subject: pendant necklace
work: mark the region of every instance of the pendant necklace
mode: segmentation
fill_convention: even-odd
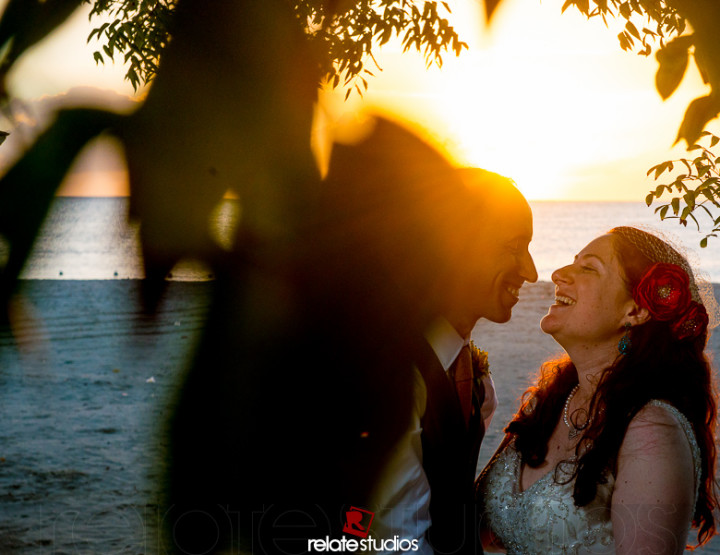
[[[569,439],[575,439],[581,432],[587,428],[591,421],[589,417],[581,426],[577,426],[572,423],[568,415],[570,402],[579,389],[579,383],[570,392],[566,400],[563,410],[563,420],[569,431],[568,436]]]

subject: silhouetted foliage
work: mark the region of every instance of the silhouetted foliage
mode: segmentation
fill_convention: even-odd
[[[720,174],[719,170],[720,158],[715,156],[710,149],[720,143],[720,138],[704,130],[701,134],[701,141],[691,146],[688,150],[699,154],[693,159],[682,158],[678,160],[663,162],[648,170],[648,175],[653,174],[656,181],[664,172],[672,172],[676,166],[685,171],[676,176],[671,183],[660,184],[646,196],[646,202],[649,207],[655,202],[666,201],[654,210],[661,219],[677,219],[679,224],[686,226],[690,220],[697,226],[698,232],[702,229],[696,213],[710,219],[710,230],[700,241],[700,246],[706,248],[709,237],[717,237],[717,232],[720,232],[720,215],[715,211],[720,208]],[[706,142],[708,146],[703,146],[700,142]]]
[[[128,67],[126,77],[136,90],[143,83],[149,82],[157,73],[157,66],[161,53],[169,42],[171,23],[176,1],[172,0],[138,1],[97,0],[93,2],[90,17],[106,15],[116,19],[104,23],[92,31],[87,39],[89,43],[94,40],[104,40],[100,50],[94,52],[93,56],[96,62],[105,64],[105,56],[114,61],[116,54],[122,55],[124,64]]]
[[[600,17],[607,23],[609,18],[622,18],[626,20],[625,28],[618,35],[621,48],[628,51],[638,47],[638,54],[649,56],[655,47],[658,66],[656,77],[656,88],[663,99],[667,99],[677,88],[682,80],[691,57],[695,62],[705,83],[711,87],[711,93],[692,102],[688,108],[678,133],[677,140],[685,140],[689,148],[697,141],[706,124],[720,113],[720,46],[716,38],[717,27],[720,22],[720,4],[714,0],[566,0],[563,11],[572,5],[589,18]]]
[[[2,300],[9,300],[38,230],[62,178],[83,146],[103,132],[118,138],[124,148],[130,179],[130,217],[138,223],[146,276],[143,289],[145,306],[151,313],[162,298],[167,272],[182,258],[199,258],[211,265],[216,278],[206,326],[193,358],[181,375],[166,432],[169,440],[165,495],[170,541],[177,552],[206,552],[227,548],[268,553],[288,551],[278,542],[284,528],[297,542],[297,526],[305,526],[304,535],[321,538],[339,531],[344,504],[368,504],[381,468],[407,424],[411,402],[411,355],[417,334],[433,313],[424,302],[435,297],[425,290],[406,298],[407,292],[429,282],[419,274],[442,267],[424,216],[407,218],[419,176],[441,174],[444,186],[457,185],[445,160],[413,135],[388,123],[379,126],[369,142],[334,157],[328,181],[322,183],[310,146],[312,120],[324,59],[297,20],[297,13],[281,0],[216,2],[209,10],[206,0],[182,0],[172,13],[172,37],[162,49],[162,62],[156,66],[135,66],[137,71],[157,71],[145,101],[129,115],[84,108],[66,109],[0,181],[0,230],[11,250],[2,272]],[[49,31],[57,3],[10,0],[5,40],[30,45],[36,32],[22,16],[32,14]],[[230,248],[224,250],[208,235],[210,215],[229,189],[239,196],[243,211]],[[381,238],[370,222],[392,221],[399,227]],[[395,268],[408,252],[420,256],[412,268]],[[377,171],[372,177],[357,169],[357,164]]]
[[[693,160],[682,159],[675,162],[688,167],[688,173],[678,174],[672,184],[659,186],[646,197],[648,206],[675,188],[680,195],[672,198],[669,203],[660,205],[656,210],[661,219],[668,217],[678,218],[680,224],[685,226],[690,218],[702,229],[695,215],[696,209],[710,218],[711,230],[699,243],[705,248],[709,237],[715,237],[720,221],[717,193],[716,157],[710,149],[718,142],[713,139],[708,149],[697,144],[707,133],[704,129],[720,112],[720,43],[717,39],[717,30],[720,23],[720,3],[715,0],[566,0],[563,11],[572,5],[588,17],[601,17],[606,24],[611,16],[626,19],[625,27],[618,35],[621,48],[628,51],[636,49],[640,55],[649,56],[655,49],[658,68],[655,81],[657,91],[664,101],[675,92],[683,79],[691,59],[695,62],[704,82],[710,87],[710,93],[691,102],[686,111],[678,132],[676,142],[685,141],[689,151],[702,149],[701,156]],[[673,161],[665,161],[649,169],[648,174],[655,173],[655,179],[664,171],[673,171]]]
[[[46,0],[45,2],[21,0],[9,0],[5,7],[0,20],[0,46],[7,48],[0,63],[0,70],[3,86],[1,90],[4,92],[4,77],[19,57],[31,47],[42,40],[69,17],[81,4],[85,0]]]
[[[607,25],[609,18],[623,18],[626,22],[618,37],[622,49],[648,56],[655,50],[658,63],[655,86],[664,100],[673,94],[682,80],[691,56],[712,93],[695,100],[688,108],[678,133],[678,139],[694,145],[708,121],[720,114],[720,47],[714,35],[720,18],[720,5],[713,0],[566,0],[563,11],[572,5],[589,18],[600,17]],[[401,36],[405,51],[413,47],[424,54],[427,62],[442,64],[442,53],[449,50],[458,55],[465,46],[441,12],[451,13],[452,2],[384,0],[333,1],[329,0],[296,0],[291,3],[299,21],[317,47],[321,57],[321,72],[333,86],[348,85],[357,78],[367,88],[363,74],[373,74],[366,66],[366,57],[372,58],[372,47],[384,44],[394,36]],[[104,54],[111,58],[120,52],[129,66],[127,76],[134,86],[152,79],[157,69],[157,61],[168,41],[171,18],[177,0],[157,0],[150,2],[131,0],[94,0],[92,15],[109,15],[116,19],[94,30],[88,39],[104,37],[103,52],[95,51],[95,58],[102,62]],[[485,2],[488,20],[502,0]]]
[[[341,83],[348,88],[347,95],[354,89],[361,93],[368,86],[365,77],[374,74],[367,66],[367,57],[372,58],[373,48],[386,43],[395,36],[401,37],[405,51],[413,48],[423,53],[428,64],[436,63],[441,66],[443,52],[451,51],[458,55],[467,45],[461,41],[443,13],[450,13],[450,2],[425,1],[416,3],[399,0],[288,0],[294,11],[299,25],[306,33],[317,54],[322,78],[336,88]],[[104,63],[104,56],[114,60],[116,54],[124,56],[124,61],[128,68],[126,76],[136,89],[140,84],[149,82],[157,72],[157,65],[162,53],[172,36],[172,18],[178,0],[159,0],[140,2],[133,0],[94,0],[91,16],[108,16],[113,19],[94,29],[87,40],[102,39],[102,49],[94,53],[95,60]]]

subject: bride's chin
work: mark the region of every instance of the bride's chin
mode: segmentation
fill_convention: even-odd
[[[540,323],[540,327],[543,332],[547,334],[552,335],[553,331],[554,331],[552,323],[552,316],[548,314],[541,319]]]

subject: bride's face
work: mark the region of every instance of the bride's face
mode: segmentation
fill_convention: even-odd
[[[575,348],[593,349],[600,348],[614,348],[623,333],[623,327],[634,304],[623,278],[623,274],[610,235],[604,235],[590,242],[575,258],[573,263],[557,270],[552,274],[552,279],[555,284],[555,301],[541,322],[541,327],[544,332],[553,336],[555,340],[567,350]]]

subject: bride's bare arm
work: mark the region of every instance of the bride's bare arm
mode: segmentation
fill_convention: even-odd
[[[677,419],[666,409],[660,406],[648,405],[642,409],[630,423],[619,453],[616,481],[611,504],[613,531],[617,554],[642,553],[665,554],[682,553],[685,547],[693,511],[694,485],[694,467],[690,444]]]

